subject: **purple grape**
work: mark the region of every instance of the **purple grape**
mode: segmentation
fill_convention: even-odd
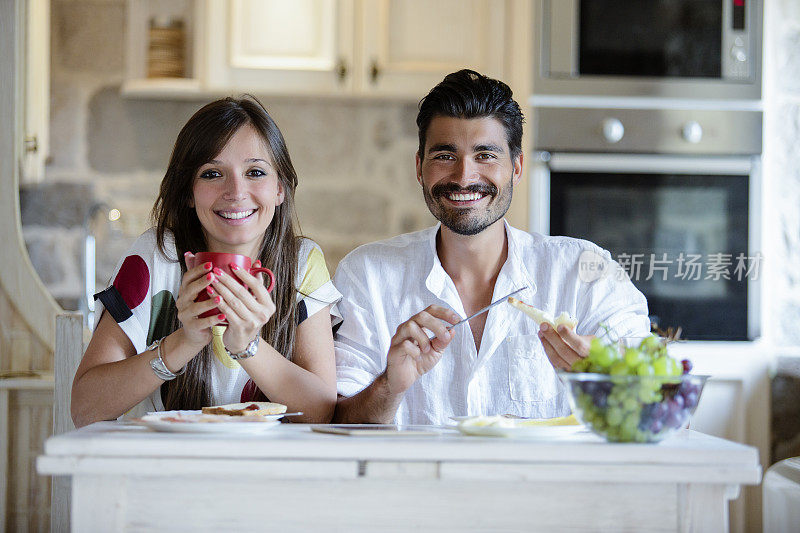
[[[656,403],[651,413],[651,418],[654,420],[663,420],[667,414],[668,410],[667,406],[663,403]]]
[[[664,421],[664,425],[669,428],[678,428],[681,426],[682,422],[679,412],[669,413]]]
[[[607,399],[608,395],[603,389],[599,389],[594,391],[592,395],[593,402],[596,407],[601,408],[605,408],[607,405]]]
[[[675,395],[672,399],[668,401],[668,410],[670,414],[676,413],[682,410],[684,406],[684,398],[680,395]]]
[[[694,392],[690,392],[685,394],[684,399],[684,404],[686,408],[692,408],[697,405],[698,395]]]
[[[683,374],[689,374],[693,367],[692,362],[687,359],[683,359],[681,362],[683,369]]]
[[[657,419],[652,421],[649,428],[651,432],[656,434],[661,432],[663,428],[663,423],[659,420]]]

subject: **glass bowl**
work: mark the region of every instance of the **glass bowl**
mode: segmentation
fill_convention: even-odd
[[[686,426],[695,410],[708,376],[686,374],[679,376],[649,376],[613,375],[594,373],[578,373],[559,371],[558,375],[568,388],[571,407],[575,416],[593,432],[611,442],[658,442]]]

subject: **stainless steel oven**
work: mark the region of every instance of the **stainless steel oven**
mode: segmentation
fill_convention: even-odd
[[[533,153],[530,229],[546,234],[563,235],[587,239],[610,251],[647,298],[652,320],[662,328],[682,327],[684,338],[696,340],[749,340],[760,336],[759,277],[764,264],[760,246],[760,189],[761,116],[759,112],[590,109],[563,109],[546,108],[534,111],[537,152]]]
[[[536,38],[534,93],[552,95],[611,95],[622,96],[757,100],[761,97],[761,41],[763,0],[537,0],[538,34]]]

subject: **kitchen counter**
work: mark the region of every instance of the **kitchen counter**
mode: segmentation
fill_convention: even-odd
[[[463,436],[449,429],[435,436],[344,436],[313,433],[307,424],[283,424],[256,435],[162,433],[114,422],[103,422],[49,439],[37,464],[40,474],[72,476],[73,531],[180,530],[205,531],[253,529],[283,531],[337,530],[348,531],[388,531],[425,530],[448,531],[551,531],[567,527],[572,531],[607,529],[646,531],[726,531],[728,522],[727,500],[737,497],[741,484],[758,484],[761,476],[757,449],[688,430],[659,444],[609,444],[585,431],[557,438],[515,439]]]

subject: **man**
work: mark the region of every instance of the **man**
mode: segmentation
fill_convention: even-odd
[[[552,367],[566,368],[588,352],[589,340],[607,329],[619,336],[643,336],[649,333],[646,301],[625,276],[608,275],[592,280],[580,275],[580,263],[588,257],[620,272],[608,253],[587,241],[525,233],[508,225],[503,218],[510,205],[514,186],[522,177],[522,114],[507,85],[466,69],[446,76],[420,103],[418,116],[419,144],[415,169],[427,206],[441,224],[428,229],[360,247],[341,260],[333,281],[344,297],[339,307],[344,320],[335,338],[339,400],[334,418],[336,422],[366,423],[443,424],[450,416],[507,413],[528,417],[555,417],[570,413],[566,392]],[[575,330],[540,326],[521,312],[504,303],[448,331],[447,327],[513,290],[527,287],[515,297],[551,313],[569,312],[579,320]]]

